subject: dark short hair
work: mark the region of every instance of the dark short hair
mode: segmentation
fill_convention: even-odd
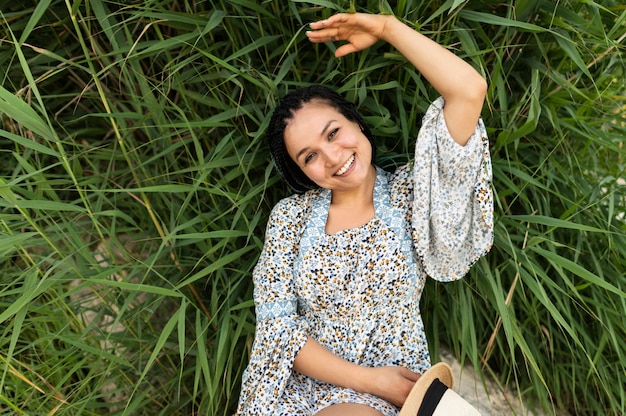
[[[284,139],[284,134],[288,121],[294,117],[294,113],[306,103],[314,100],[318,100],[328,104],[342,114],[345,118],[358,124],[372,146],[372,163],[374,163],[376,154],[375,142],[371,132],[353,103],[349,102],[334,90],[322,85],[313,85],[300,88],[289,93],[282,98],[272,114],[266,133],[269,142],[269,146],[272,159],[279,173],[293,191],[297,193],[303,193],[311,189],[321,188],[317,184],[307,177],[297,164],[292,160],[287,151]]]

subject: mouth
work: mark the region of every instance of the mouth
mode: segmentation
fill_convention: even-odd
[[[355,159],[355,155],[353,154],[346,162],[334,175],[335,176],[340,176],[344,174],[353,166]]]

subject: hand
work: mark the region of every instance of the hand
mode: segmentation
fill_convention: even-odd
[[[307,32],[308,39],[314,43],[320,43],[334,41],[346,41],[349,43],[341,45],[336,51],[334,55],[338,58],[354,52],[363,50],[373,45],[379,40],[383,39],[386,27],[390,19],[396,19],[392,16],[355,13],[348,14],[344,13],[334,15],[327,19],[310,24],[312,31]]]
[[[419,379],[420,375],[405,368],[396,366],[386,366],[382,367],[368,368],[369,377],[363,381],[364,384],[361,391],[369,393],[381,398],[389,402],[398,407],[402,406],[415,383]]]

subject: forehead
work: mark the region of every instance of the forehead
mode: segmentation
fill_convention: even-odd
[[[292,117],[286,120],[286,124],[284,132],[284,140],[288,153],[293,156],[297,152],[303,147],[307,147],[320,137],[324,129],[336,121],[346,121],[345,117],[333,106],[325,101],[317,100],[305,103],[298,109],[292,112]]]
[[[292,117],[287,120],[287,125],[293,124],[295,122],[303,120],[307,120],[313,117],[320,116],[318,117],[329,116],[342,116],[340,111],[334,106],[326,101],[318,99],[313,99],[313,100],[303,103],[301,107],[293,111],[292,112]]]
[[[307,136],[313,135],[318,136],[329,122],[334,121],[347,121],[341,112],[329,103],[321,101],[311,101],[303,104],[299,109],[292,112],[291,117],[285,121],[284,139],[287,141],[289,135],[295,134],[298,136],[306,135]]]

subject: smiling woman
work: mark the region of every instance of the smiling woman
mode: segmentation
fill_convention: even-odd
[[[491,249],[493,234],[490,157],[485,129],[479,116],[486,89],[485,81],[467,63],[389,15],[340,14],[311,25],[310,40],[317,43],[335,39],[348,41],[336,51],[336,57],[359,51],[382,39],[397,47],[442,96],[429,107],[418,136],[415,163],[409,163],[390,174],[375,166],[375,141],[355,107],[329,88],[316,85],[289,92],[276,108],[267,130],[272,154],[278,170],[297,194],[278,202],[268,223],[264,248],[254,272],[257,325],[251,359],[244,377],[238,413],[242,414],[305,415],[397,415],[414,384],[431,365],[419,304],[427,275],[439,281],[454,281],[465,275],[472,264]]]
[[[372,164],[372,146],[356,122],[348,120],[338,111],[330,105],[322,102],[313,101],[305,104],[294,113],[293,117],[287,124],[284,135],[285,144],[289,155],[309,178],[320,187],[333,190],[333,202],[336,202],[339,193],[355,191],[362,187],[371,190],[375,176],[375,170]]]
[[[273,403],[295,390],[298,369],[306,373],[306,350],[300,349],[298,364],[289,365],[302,333],[314,335],[335,325],[347,342],[325,343],[343,356],[368,358],[408,347],[400,343],[404,327],[377,323],[390,317],[369,303],[405,304],[410,300],[392,296],[403,270],[389,265],[429,245],[421,236],[390,255],[375,257],[371,253],[390,251],[379,239],[365,239],[375,227],[395,237],[403,230],[386,224],[423,224],[429,202],[422,187],[409,205],[401,194],[399,174],[406,171],[405,184],[425,175],[425,160],[441,161],[432,154],[432,114],[441,115],[437,90],[389,43],[381,41],[364,51],[335,59],[332,55],[350,41],[329,21],[325,34],[316,24],[308,39],[305,23],[330,17],[333,11],[355,10],[391,14],[466,60],[490,82],[482,114],[490,140],[494,183],[494,247],[456,284],[426,279],[420,305],[432,363],[445,351],[517,393],[507,400],[527,408],[538,402],[544,414],[626,415],[626,225],[626,179],[625,35],[626,11],[622,0],[556,2],[552,0],[515,1],[367,0],[159,1],[0,0],[0,298],[0,413],[72,415],[233,415],[237,409],[243,371],[250,360],[242,401],[259,403],[253,383],[265,376],[267,401]],[[388,197],[361,227],[330,229],[328,214],[313,216],[314,200],[331,206],[332,191],[318,188],[283,149],[271,165],[264,136],[270,133],[270,109],[280,112],[298,87],[323,83],[361,114],[317,93],[319,102],[331,102],[346,119],[357,122],[372,145],[377,180],[387,179]],[[297,288],[302,316],[288,316],[294,297],[269,291],[283,278]],[[297,194],[275,205],[289,193],[274,166],[284,166],[285,179]],[[459,147],[442,135],[436,140],[465,155],[474,142]],[[366,327],[349,321],[359,312],[375,316]],[[252,271],[256,263],[257,316],[255,324]],[[386,328],[366,345],[364,330]],[[276,118],[283,126],[304,103]],[[358,285],[366,274],[379,281],[378,286]],[[513,414],[513,410],[492,407],[492,415]],[[264,246],[263,230],[275,204]],[[318,320],[306,318],[320,304]],[[436,110],[420,123],[431,102]],[[455,205],[444,191],[438,200]],[[411,157],[420,126],[417,154]],[[415,205],[416,216],[402,216]],[[449,157],[443,167],[463,158]]]
[[[281,99],[281,105],[275,109],[266,133],[268,138],[272,157],[278,170],[283,178],[295,192],[301,193],[321,186],[303,172],[303,168],[311,159],[312,153],[304,153],[308,149],[304,141],[305,136],[311,138],[317,129],[321,139],[328,140],[336,133],[336,126],[330,131],[326,131],[331,127],[329,123],[342,119],[346,125],[352,123],[358,125],[360,132],[370,143],[370,160],[373,164],[376,156],[376,147],[373,135],[354,105],[330,88],[319,85],[313,85],[293,91]],[[287,129],[293,130],[295,120],[300,120],[307,123],[305,110],[305,117],[295,117],[295,113],[303,114],[302,108],[305,103],[310,107],[325,108],[336,113],[327,120],[322,121],[320,125],[312,126],[314,130],[300,129],[305,131],[293,132],[292,149],[288,149]]]

